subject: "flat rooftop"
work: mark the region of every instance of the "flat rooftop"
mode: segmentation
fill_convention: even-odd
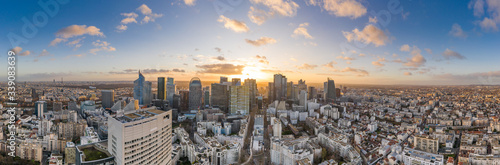
[[[155,106],[147,108],[126,112],[123,116],[115,117],[115,119],[123,123],[124,123],[141,120],[144,119],[156,116],[157,115],[161,114],[168,111],[158,110],[157,110]]]

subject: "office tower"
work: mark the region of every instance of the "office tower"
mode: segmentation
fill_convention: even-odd
[[[211,103],[212,107],[217,107],[223,111],[223,112],[228,113],[229,94],[227,89],[227,85],[214,83],[212,84],[211,85]]]
[[[62,102],[53,102],[53,111],[61,111],[62,109]]]
[[[286,76],[285,76],[281,74],[275,74],[274,77],[274,99],[277,100],[285,100],[287,97],[287,80]]]
[[[34,101],[35,99],[38,100],[38,94],[36,93],[36,89],[35,88],[31,88],[31,96]]]
[[[102,103],[102,107],[105,108],[111,108],[114,104],[114,90],[101,90]]]
[[[293,82],[291,81],[292,82],[287,82],[287,93],[286,91],[287,95],[287,99],[292,99],[294,98],[293,91]]]
[[[301,90],[299,96],[299,104],[300,106],[304,106],[307,111],[307,105],[308,95],[306,91],[305,90]]]
[[[298,82],[297,87],[300,94],[300,91],[304,90],[307,91],[307,85],[306,85],[304,80],[300,79]]]
[[[210,87],[208,86],[206,87],[204,87],[203,92],[203,103],[204,107],[206,107],[210,106]]]
[[[47,112],[47,103],[44,101],[37,101],[35,104],[35,113],[38,118],[43,118],[44,112]]]
[[[241,79],[239,78],[232,78],[232,86],[241,86]]]
[[[293,95],[293,99],[295,100],[298,100],[299,98],[300,91],[298,87],[298,84],[294,84],[292,88],[293,88],[293,93],[292,91]]]
[[[327,94],[328,88],[328,81],[326,82],[324,82],[323,87],[323,98],[327,103],[328,101],[328,94],[327,96],[328,92]]]
[[[230,89],[230,113],[233,114],[248,114],[249,110],[249,88],[246,86],[231,86]]]
[[[268,85],[268,101],[269,103],[274,102],[275,98],[273,97],[275,96],[274,91],[274,84],[273,82],[269,82]]]
[[[340,88],[336,88],[336,98],[340,98],[341,96],[341,89]]]
[[[175,109],[180,109],[181,102],[181,98],[179,94],[174,94],[173,97],[173,102],[170,103],[171,107]]]
[[[228,78],[226,77],[221,76],[220,79],[220,84],[222,84],[226,82],[228,82]]]
[[[272,124],[273,126],[272,125],[273,129],[273,136],[279,138],[277,139],[281,139],[282,131],[281,121],[277,118],[272,119],[274,120]]]
[[[167,94],[166,89],[166,84],[165,77],[158,77],[157,84],[157,99],[164,100],[168,99],[167,98],[166,95]]]
[[[308,92],[309,98],[307,99],[311,100],[316,98],[317,92],[316,88],[312,86],[310,86]]]
[[[181,90],[179,91],[180,99],[180,104],[179,108],[181,111],[185,111],[189,110],[189,97],[190,95],[188,90]]]
[[[139,77],[138,79],[134,81],[134,99],[138,100],[140,105],[148,105],[150,104],[152,100],[152,96],[151,89],[152,83],[148,81],[145,81],[145,77],[139,72]]]
[[[335,103],[336,99],[336,91],[335,84],[333,79],[329,79],[328,77],[327,85],[326,94],[327,98],[326,98],[327,100],[326,101],[330,103]]]
[[[194,110],[200,108],[202,99],[202,87],[201,80],[197,77],[195,77],[191,79],[189,86],[189,110]]]
[[[130,164],[175,164],[175,162],[171,162],[172,148],[172,111],[168,111],[156,110],[156,107],[151,107],[149,108],[135,111],[127,113],[122,116],[112,117],[108,118],[108,152],[114,156],[117,164],[125,165]]]
[[[245,78],[244,85],[247,86],[249,89],[249,104],[251,108],[255,102],[255,98],[257,94],[257,86],[256,81],[255,79],[251,79],[247,78],[246,80]]]
[[[173,103],[173,97],[176,92],[176,84],[174,84],[174,78],[168,77],[167,80],[166,88],[167,88],[166,96],[168,101],[169,101],[169,105],[172,105]]]

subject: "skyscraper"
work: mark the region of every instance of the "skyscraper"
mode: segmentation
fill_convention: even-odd
[[[150,107],[150,108],[133,111],[127,113],[122,116],[112,117],[108,117],[108,152],[115,156],[116,163],[121,165],[132,164],[175,164],[175,162],[171,162],[172,148],[172,111],[168,111],[156,110],[156,107]]]
[[[274,77],[274,92],[275,100],[285,100],[287,97],[287,80],[286,76],[285,76],[281,74],[275,74]]]
[[[327,99],[326,101],[331,103],[335,103],[336,99],[336,91],[335,84],[333,79],[328,78],[327,82],[326,97],[327,95],[326,99]]]
[[[202,87],[201,80],[197,77],[195,77],[191,79],[189,86],[189,110],[193,110],[197,109],[202,106],[201,105],[202,99],[201,101],[202,95]]]
[[[168,77],[167,80],[167,84],[166,86],[167,90],[166,94],[167,100],[168,100],[170,105],[173,105],[173,97],[175,93],[176,95],[176,84],[174,84],[174,78]]]
[[[138,100],[140,105],[149,105],[151,102],[152,98],[151,87],[152,83],[148,81],[145,81],[145,77],[139,72],[139,78],[134,81],[134,99]]]
[[[38,100],[38,95],[35,88],[31,88],[31,96],[33,100]]]
[[[268,85],[268,102],[270,103],[274,102],[275,98],[274,84],[273,82],[269,82]]]
[[[222,84],[226,82],[228,82],[228,78],[226,77],[221,76],[220,79],[220,84]]]
[[[212,84],[211,85],[211,94],[210,101],[211,99],[211,104],[213,107],[217,107],[223,111],[227,113],[228,113],[228,108],[229,101],[228,96],[229,96],[227,88],[227,85],[225,85],[221,83],[214,83]]]
[[[211,87],[207,86],[203,88],[203,106],[206,107],[210,105],[210,88]]]
[[[244,85],[247,86],[249,89],[249,99],[250,107],[252,107],[252,105],[256,103],[255,100],[255,98],[257,94],[257,88],[256,79],[251,79],[247,78],[246,80],[245,78]]]
[[[244,114],[248,114],[249,110],[249,90],[248,86],[231,86],[230,89],[230,113],[233,114],[239,114],[237,113]]]
[[[232,78],[232,86],[241,86],[241,79],[239,78]]]
[[[105,108],[111,108],[114,104],[114,90],[101,90],[102,103],[102,107]]]
[[[315,87],[311,86],[307,87],[309,88],[308,91],[309,99],[308,97],[309,100],[317,98],[316,97],[317,91]]]
[[[167,98],[166,95],[167,94],[166,89],[166,84],[165,77],[158,77],[157,84],[157,99],[164,100],[168,99]]]
[[[44,112],[47,112],[47,103],[44,101],[37,101],[35,104],[35,114],[38,118],[42,118],[44,114]]]
[[[181,90],[179,91],[180,103],[179,108],[181,111],[185,111],[189,110],[189,98],[190,94],[188,93],[191,93],[187,90]]]
[[[294,99],[293,82],[291,81],[289,82],[287,82],[287,93],[286,91],[287,95],[287,99]]]

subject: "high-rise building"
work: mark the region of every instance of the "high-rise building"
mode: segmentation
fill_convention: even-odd
[[[166,95],[167,93],[166,88],[166,84],[165,77],[158,77],[157,84],[157,99],[164,100],[168,99],[167,98]]]
[[[308,104],[307,106],[308,95],[306,91],[305,90],[301,90],[299,96],[299,104],[300,106],[304,106],[304,107],[307,111],[308,106],[307,108]]]
[[[326,101],[331,103],[335,103],[336,99],[336,91],[335,84],[333,79],[329,79],[328,77],[327,84],[327,89],[325,89],[326,94],[327,98],[326,96]]]
[[[276,100],[274,96],[275,96],[274,85],[274,83],[273,82],[269,82],[268,85],[268,102],[270,103],[275,101],[273,100]]]
[[[232,78],[232,86],[241,86],[241,79],[239,78]]]
[[[277,139],[281,139],[282,131],[281,121],[277,118],[274,118],[274,120],[272,124],[273,126],[273,136],[279,138]]]
[[[102,107],[105,108],[111,108],[114,104],[114,90],[101,90],[102,103]]]
[[[152,96],[151,89],[152,83],[148,81],[145,81],[145,77],[139,72],[139,77],[138,79],[134,81],[134,99],[138,100],[140,105],[148,105],[150,104],[152,100]]]
[[[172,148],[172,111],[167,111],[157,110],[156,106],[127,113],[122,116],[113,117],[108,118],[108,152],[114,156],[117,164],[125,165],[134,164],[175,164],[175,162],[171,162]]]
[[[210,104],[210,88],[211,87],[207,86],[203,88],[203,105],[204,107],[208,107]]]
[[[43,118],[44,112],[47,112],[47,103],[44,101],[37,101],[35,104],[35,115],[39,118]]]
[[[189,110],[193,110],[197,109],[201,107],[202,100],[202,87],[201,80],[197,77],[195,77],[191,79],[189,86]]]
[[[247,78],[246,80],[245,78],[244,85],[247,86],[249,89],[249,104],[251,108],[252,106],[252,105],[256,103],[255,100],[257,93],[257,88],[256,79],[251,79]]]
[[[230,89],[230,113],[233,114],[248,114],[249,110],[249,90],[248,86],[231,86]]]
[[[293,99],[295,98],[293,94],[294,94],[293,91],[293,82],[291,81],[289,82],[287,82],[287,93],[286,91],[287,95],[287,99]]]
[[[281,74],[275,74],[274,77],[274,93],[275,100],[285,100],[287,97],[287,80],[286,76],[285,76]]]
[[[312,86],[309,86],[309,88],[308,92],[309,98],[307,99],[311,100],[316,98],[317,92],[316,88]]]
[[[35,88],[31,88],[31,96],[33,100],[38,100],[38,95]]]
[[[179,109],[182,111],[188,111],[189,109],[189,101],[190,91],[186,90],[180,90],[179,92],[180,102]]]
[[[223,112],[228,113],[229,104],[228,106],[229,100],[229,94],[227,89],[227,85],[215,83],[211,84],[211,103],[212,107],[217,107],[223,111]]]
[[[170,105],[173,105],[173,97],[175,93],[176,95],[176,84],[174,84],[174,78],[169,77],[167,78],[167,82],[166,86],[167,90],[166,94],[167,100],[168,100]]]
[[[226,82],[228,82],[228,78],[226,77],[221,76],[220,79],[220,84],[222,84]]]

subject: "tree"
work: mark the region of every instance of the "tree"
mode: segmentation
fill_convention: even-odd
[[[322,148],[322,152],[321,155],[322,161],[326,161],[325,160],[327,156],[327,152],[328,153],[326,149],[327,148]]]

